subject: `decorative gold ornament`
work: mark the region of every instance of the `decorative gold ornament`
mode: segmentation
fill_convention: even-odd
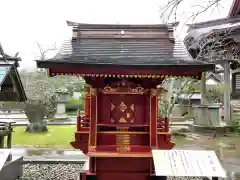
[[[151,89],[151,97],[156,96],[158,96],[158,90],[156,89]]]
[[[88,151],[92,152],[96,152],[96,146],[89,146],[88,149]]]
[[[151,78],[155,79],[159,78],[161,79],[173,77],[190,77],[198,79],[202,76],[193,75],[189,76],[175,75],[170,75],[150,74],[132,74],[92,74],[76,73],[68,73],[54,72],[50,72],[50,76],[63,75],[82,76],[80,77],[110,77],[127,78]]]
[[[92,96],[97,96],[97,89],[95,88],[91,88],[91,90],[90,91]]]
[[[120,111],[123,112],[127,109],[127,107],[123,101],[122,101],[119,106]]]
[[[131,151],[131,147],[129,146],[117,146],[117,152],[130,152]]]
[[[122,116],[119,120],[120,123],[127,123],[126,119],[123,117]]]

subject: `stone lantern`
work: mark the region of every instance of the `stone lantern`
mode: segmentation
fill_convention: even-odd
[[[68,90],[66,89],[59,89],[55,92],[59,95],[59,100],[56,101],[56,110],[55,119],[67,119],[68,117],[66,113],[66,106],[67,100]]]

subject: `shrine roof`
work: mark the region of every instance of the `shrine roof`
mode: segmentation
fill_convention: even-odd
[[[119,30],[126,29],[159,29],[166,29],[174,27],[178,25],[178,22],[174,23],[164,24],[95,24],[81,23],[69,21],[66,21],[68,26],[78,29],[113,29],[121,29]]]
[[[65,65],[86,67],[103,66],[107,66],[109,67],[115,65],[123,68],[128,67],[133,68],[148,68],[152,69],[163,68],[175,66],[191,67],[196,66],[200,70],[213,70],[214,65],[212,64],[206,63],[192,59],[186,50],[182,42],[175,41],[173,35],[173,28],[176,24],[132,25],[110,24],[88,24],[76,23],[67,21],[68,25],[73,27],[73,37],[64,43],[59,53],[53,58],[46,61],[37,60],[37,66],[40,68],[47,68],[62,67]]]
[[[37,61],[38,67],[43,68],[55,67],[59,65],[73,64],[75,66],[88,66],[95,65],[99,66],[104,65],[117,65],[134,67],[144,67],[149,66],[156,68],[167,66],[178,66],[180,65],[185,66],[187,65],[192,66],[192,65],[200,67],[211,70],[213,65],[198,61],[192,59],[186,50],[182,42],[176,42],[172,43],[168,40],[156,39],[115,39],[82,39],[80,40],[72,40],[66,41],[58,54],[52,59],[45,61]]]

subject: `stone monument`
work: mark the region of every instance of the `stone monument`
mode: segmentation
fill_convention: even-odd
[[[56,113],[54,117],[56,119],[67,119],[68,117],[66,113],[66,109],[67,97],[68,93],[67,89],[60,89],[55,92],[59,95],[59,100],[56,101]]]

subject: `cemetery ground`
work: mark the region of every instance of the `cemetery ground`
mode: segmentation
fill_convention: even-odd
[[[224,168],[229,172],[235,172],[236,176],[240,171],[240,154],[238,153],[240,150],[240,140],[239,142],[240,135],[236,133],[223,134],[219,134],[213,138],[211,133],[202,134],[190,132],[187,127],[172,127],[171,129],[173,133],[173,140],[176,144],[175,149],[198,150],[214,150],[219,158]],[[71,154],[73,149],[70,147],[69,142],[73,140],[75,130],[75,126],[71,125],[66,125],[62,126],[48,126],[50,132],[38,134],[24,133],[24,127],[14,127],[13,140],[13,144],[18,147],[26,147],[26,149],[28,156],[32,155],[35,157],[44,155],[48,154],[48,157],[51,157],[51,152],[54,156],[56,153],[61,155],[70,150],[71,150]],[[82,164],[63,164],[25,164],[23,177],[30,177],[33,179],[37,179],[40,177],[44,179],[48,178],[53,179],[60,173],[63,179],[68,178],[72,179],[77,176],[77,172],[78,172]],[[81,158],[75,156],[76,161],[81,161]],[[202,179],[200,178],[190,178],[193,179]],[[182,132],[180,133],[175,133],[173,132]],[[17,136],[23,136],[21,137],[15,137]]]
[[[68,164],[59,163],[57,164],[48,163],[34,164],[24,164],[23,169],[23,179],[31,178],[32,180],[41,178],[42,179],[53,179],[59,175],[64,179],[73,179],[77,176],[82,164],[74,163],[78,161],[86,161],[78,150],[76,152],[69,144],[74,138],[74,133],[76,130],[76,125],[48,125],[48,132],[44,133],[29,133],[25,132],[25,126],[17,126],[13,127],[13,149],[21,149],[25,151],[24,156],[35,158],[43,159],[44,156],[47,161],[54,156],[56,161],[61,157],[70,158],[70,161],[75,158],[75,162]],[[175,148],[193,150],[214,150],[221,161],[225,169],[230,172],[240,173],[240,154],[238,153],[240,150],[240,142],[239,140],[240,136],[238,133],[218,134],[213,138],[211,133],[192,133],[187,126],[172,126],[171,130],[173,134],[173,140],[176,144]],[[78,153],[77,156],[74,152]]]
[[[57,125],[55,126],[48,126],[48,132],[40,133],[29,133],[25,132],[25,126],[20,126],[14,127],[13,131],[12,141],[13,147],[40,148],[56,148],[69,149],[71,148],[70,143],[74,138],[74,133],[76,129],[75,125]]]

